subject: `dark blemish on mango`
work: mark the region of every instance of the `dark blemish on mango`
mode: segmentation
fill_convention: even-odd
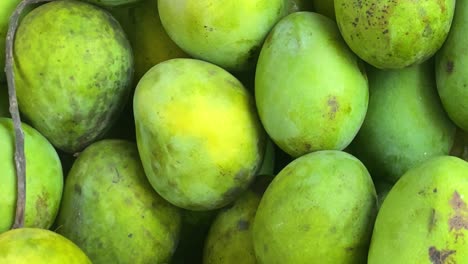
[[[35,225],[40,225],[40,221],[42,220],[43,221],[48,219],[49,218],[48,201],[49,197],[48,193],[43,191],[37,198],[35,206],[36,208],[36,212],[37,216]]]
[[[83,194],[82,193],[82,190],[80,185],[76,184],[74,186],[74,191],[79,195]]]
[[[437,193],[437,188],[434,188],[433,191],[433,193]]]
[[[237,225],[237,229],[240,231],[244,231],[248,229],[249,229],[250,223],[247,221],[242,219],[238,221]]]
[[[222,197],[224,201],[228,201],[232,200],[237,197],[240,192],[242,192],[243,189],[237,186],[233,187],[232,187],[225,192]]]
[[[120,181],[121,177],[121,176],[118,170],[116,170],[118,169],[114,167],[115,173],[112,179],[112,183],[116,184],[117,183]]]
[[[457,191],[455,191],[451,200],[450,199],[450,204],[452,208],[454,211],[454,215],[449,219],[449,223],[450,231],[459,231],[463,229],[468,231],[468,208],[466,204],[462,199]]]
[[[446,70],[448,74],[452,73],[454,68],[454,64],[453,61],[449,61],[451,60],[447,61],[446,68]]]
[[[387,29],[383,31],[382,34],[386,34],[390,31]]]
[[[336,114],[339,109],[339,104],[335,96],[330,96],[327,102],[327,103],[330,108],[329,115],[329,119],[331,120],[335,118]]]
[[[438,250],[433,246],[431,246],[428,251],[430,260],[432,264],[443,264],[447,263],[447,258],[451,255],[456,253],[456,251],[454,250]]]
[[[128,235],[128,238],[132,238],[133,236],[132,232],[131,234],[130,232]]]
[[[354,247],[347,247],[344,249],[348,252],[355,250],[354,249]]]
[[[430,24],[431,23],[427,23],[424,29],[422,36],[425,37],[429,37],[431,36],[433,32],[431,27]]]

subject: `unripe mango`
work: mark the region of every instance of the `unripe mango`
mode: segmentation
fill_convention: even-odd
[[[468,162],[452,156],[439,156],[426,161],[405,173],[389,192],[380,209],[374,227],[368,260],[368,264],[425,263],[441,264],[456,263],[467,263],[468,259],[468,217]]]
[[[273,28],[263,46],[257,64],[255,80],[255,97],[260,118],[265,129],[275,144],[290,155],[296,157],[313,151],[329,149],[342,150],[352,141],[364,120],[367,109],[368,99],[368,90],[366,73],[360,66],[360,61],[348,48],[342,39],[335,22],[320,14],[309,12],[296,12],[285,17]]]
[[[258,118],[252,96],[238,80],[225,70],[211,63],[194,59],[179,58],[166,61],[155,66],[147,72],[139,82],[134,95],[134,110],[138,148],[147,177],[157,192],[168,201],[182,208],[193,210],[210,210],[222,207],[233,201],[249,186],[262,162],[265,149],[265,135]]]
[[[404,68],[411,65],[422,63],[435,54],[444,42],[450,29],[455,9],[455,0],[428,0],[424,1],[402,0],[398,1],[366,0],[353,1],[345,0],[334,0],[337,23],[344,39],[351,49],[361,58],[368,63],[379,69],[393,69]]]
[[[298,158],[289,164],[276,176],[268,187],[261,200],[253,224],[253,241],[258,263],[273,264],[293,263],[298,264],[329,263],[351,263],[360,264],[365,263],[373,225],[377,209],[377,196],[372,180],[367,170],[361,162],[351,155],[341,151],[331,150],[325,150],[307,154]]]
[[[443,104],[444,108],[453,122],[468,133],[468,53],[466,49],[468,45],[468,38],[465,36],[468,31],[468,1],[460,0],[456,2],[456,10],[451,30],[447,39],[444,45],[436,55],[436,76],[438,92]]]

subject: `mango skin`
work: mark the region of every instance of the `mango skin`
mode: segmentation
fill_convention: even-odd
[[[468,49],[467,51],[468,39],[465,34],[468,30],[468,5],[467,1],[456,1],[456,7],[455,14],[450,32],[445,43],[435,56],[436,60],[436,79],[438,92],[445,110],[453,122],[468,133],[468,78],[467,74],[468,62]]]
[[[150,68],[159,63],[174,58],[190,57],[181,48],[176,45],[168,35],[162,25],[160,18],[156,0],[144,0],[138,4],[110,9],[109,10],[120,23],[128,38],[132,47],[134,59],[135,72],[134,76],[135,86],[140,79]]]
[[[203,264],[214,264],[218,263],[231,264],[243,263],[248,264],[257,264],[251,234],[252,225],[261,196],[251,190],[247,190],[240,198],[236,200],[232,206],[223,210],[218,214],[211,227],[205,242]]]
[[[257,64],[255,80],[255,96],[259,115],[265,130],[278,147],[293,157],[297,157],[313,151],[329,149],[343,150],[353,140],[365,118],[368,102],[368,89],[366,73],[360,66],[359,60],[348,48],[342,39],[335,23],[330,19],[320,14],[309,12],[296,12],[285,17],[273,28],[263,46]]]
[[[279,19],[287,14],[289,6],[289,0],[232,0],[226,1],[204,0],[181,0],[176,2],[172,0],[158,0],[159,12],[162,24],[168,34],[175,43],[194,58],[205,60],[220,66],[228,71],[242,71],[253,67],[255,62],[257,53],[269,31]]]
[[[151,184],[159,194],[174,205],[191,210],[210,210],[223,207],[238,197],[248,187],[263,159],[265,150],[265,135],[256,112],[253,98],[239,81],[225,70],[213,64],[195,59],[179,58],[163,62],[150,69],[139,82],[134,95],[134,110],[138,148],[146,174]]]
[[[403,175],[390,191],[381,207],[376,220],[371,243],[368,260],[368,264],[403,263],[465,263],[468,258],[467,245],[468,227],[468,163],[458,158],[450,156],[440,156],[431,159],[413,168]]]
[[[92,144],[82,152],[73,165],[66,180],[63,199],[57,219],[57,232],[68,238],[79,246],[95,264],[102,263],[167,263],[175,250],[179,237],[181,222],[179,209],[170,204],[159,196],[151,187],[147,180],[138,155],[138,151],[135,143],[122,140],[103,140]]]
[[[379,69],[397,69],[424,62],[435,54],[444,42],[450,29],[455,9],[455,0],[401,1],[364,0],[360,1],[334,0],[336,20],[344,39],[351,49],[363,60]]]
[[[38,131],[26,124],[22,123],[25,141],[26,173],[26,192],[25,227],[31,227],[47,229],[51,227],[56,217],[61,201],[63,186],[63,176],[61,163],[58,154],[51,144]],[[14,152],[15,150],[13,122],[10,118],[1,117],[0,122],[0,207],[0,233],[4,232],[10,229],[14,221],[16,208],[17,190],[17,184],[16,169],[14,159]]]
[[[0,84],[0,117],[10,117],[9,106],[8,90],[6,85]]]
[[[451,148],[454,142],[456,129],[445,113],[440,102],[435,85],[433,65],[432,61],[428,61],[422,64],[398,70],[379,70],[368,66],[368,72],[370,91],[370,100],[367,115],[363,125],[353,143],[355,155],[360,159],[377,179],[382,179],[394,183],[409,169],[434,156],[449,154]]]
[[[27,264],[31,263],[38,264],[60,264],[64,263],[71,264],[91,264],[90,260],[78,246],[66,238],[56,233],[49,230],[37,228],[22,228],[11,230],[0,235],[0,263],[4,263]]]
[[[15,38],[15,77],[18,101],[20,110],[33,126],[56,147],[66,152],[73,153],[79,151],[102,136],[118,116],[128,98],[133,70],[133,59],[130,45],[117,21],[108,13],[93,5],[76,1],[56,1],[41,5],[29,13],[20,24]]]
[[[351,155],[341,151],[331,150],[325,150],[307,154],[296,159],[285,167],[273,180],[262,197],[253,224],[253,241],[258,263],[274,264],[279,263],[365,263],[373,225],[377,209],[377,196],[371,177],[362,163]]]

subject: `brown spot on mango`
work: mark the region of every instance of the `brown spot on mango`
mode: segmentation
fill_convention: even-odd
[[[456,251],[454,250],[438,250],[433,246],[431,246],[428,251],[430,260],[432,264],[443,264],[448,263],[447,261],[448,259],[451,255],[456,253]]]
[[[450,199],[450,204],[454,211],[454,212],[453,216],[449,219],[449,223],[450,231],[459,231],[463,229],[468,230],[468,208],[466,204],[462,199],[460,195],[457,191],[455,191],[451,200]]]

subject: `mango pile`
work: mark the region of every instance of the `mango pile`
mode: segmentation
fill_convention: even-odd
[[[102,263],[305,264],[318,263],[347,264],[424,263],[431,264],[468,263],[468,1],[458,0],[333,0],[52,0],[35,3],[30,0],[1,0],[0,11],[0,66],[6,69],[0,75],[0,263]],[[25,190],[20,188],[16,152],[25,151]],[[24,134],[24,149],[18,149],[18,128]],[[17,100],[21,122],[15,124],[15,104]],[[12,46],[12,59],[5,55]],[[24,194],[25,204],[17,203]],[[23,209],[24,219],[18,218]]]

